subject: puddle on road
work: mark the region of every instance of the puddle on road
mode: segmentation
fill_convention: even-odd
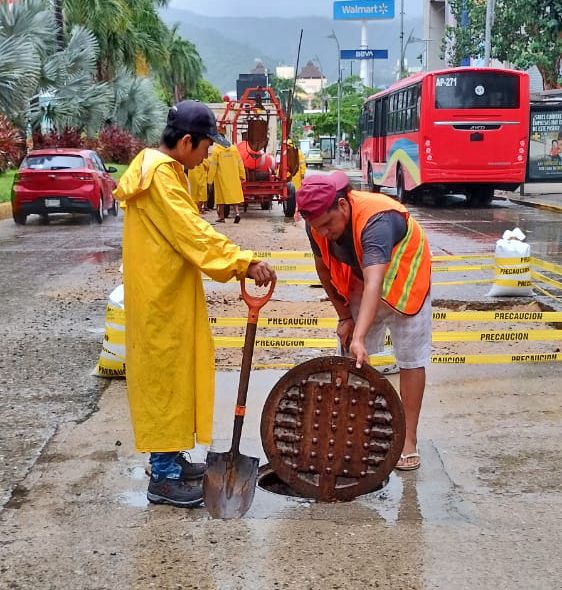
[[[93,264],[104,264],[116,262],[121,259],[121,252],[120,248],[110,248],[112,249],[103,250],[95,252],[91,252],[84,255],[80,257],[80,261],[83,262]]]
[[[146,490],[142,491],[132,491],[123,493],[119,495],[119,502],[133,508],[146,508],[149,504],[146,494]]]
[[[261,467],[256,500],[257,510],[253,517],[266,518],[274,514],[283,519],[284,514],[292,513],[291,518],[295,518],[295,510],[309,510],[311,518],[344,519],[351,521],[365,519],[368,512],[388,525],[402,523],[466,522],[472,520],[465,508],[461,508],[461,500],[457,495],[434,447],[430,444],[424,444],[421,450],[424,462],[424,471],[398,474],[394,471],[390,476],[388,482],[382,489],[356,498],[352,502],[319,503],[312,499],[301,497],[265,465]],[[303,511],[301,518],[306,517]]]
[[[135,480],[143,480],[147,479],[147,475],[143,466],[136,466],[136,467],[130,468],[127,470],[130,477]]]

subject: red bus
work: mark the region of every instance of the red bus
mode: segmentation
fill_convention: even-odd
[[[400,81],[366,100],[362,111],[360,123],[362,138],[360,158],[363,179],[375,192],[382,186],[395,187],[400,202],[427,191],[438,198],[449,192],[464,193],[470,205],[487,205],[492,201],[494,189],[515,190],[525,179],[529,126],[529,81],[527,73],[504,69],[462,67],[422,73]]]

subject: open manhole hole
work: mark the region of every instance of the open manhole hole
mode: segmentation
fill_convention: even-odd
[[[259,468],[258,475],[258,487],[266,491],[278,495],[306,499],[312,501],[315,499],[309,498],[300,493],[281,480],[281,479],[268,462]],[[370,493],[379,491],[388,485],[388,477],[375,489],[373,489]]]

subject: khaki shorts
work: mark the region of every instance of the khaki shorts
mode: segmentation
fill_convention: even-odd
[[[431,298],[429,294],[420,311],[414,316],[408,316],[398,313],[382,301],[380,302],[376,319],[369,331],[366,338],[366,344],[367,352],[371,355],[383,352],[387,327],[390,332],[394,352],[398,366],[403,369],[408,369],[428,367],[431,361],[432,345],[432,315]],[[357,318],[363,289],[363,282],[356,278],[352,284],[350,292],[350,310],[354,320]]]

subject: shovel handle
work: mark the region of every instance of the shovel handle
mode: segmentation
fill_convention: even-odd
[[[254,347],[258,319],[260,310],[271,298],[275,285],[275,281],[272,281],[268,293],[262,297],[258,297],[250,296],[245,289],[245,282],[243,277],[241,280],[241,287],[242,297],[248,306],[248,316],[242,360],[238,393],[235,410],[235,416],[231,451],[237,455],[239,452],[239,446],[246,407],[246,401]]]
[[[275,280],[271,281],[268,293],[261,297],[251,296],[247,291],[245,285],[245,279],[243,276],[240,281],[241,289],[241,294],[243,299],[247,305],[249,310],[248,317],[248,324],[257,324],[259,312],[267,303],[271,298],[276,284]]]

